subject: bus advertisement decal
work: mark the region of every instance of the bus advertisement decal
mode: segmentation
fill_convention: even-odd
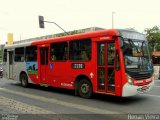
[[[26,62],[27,73],[30,74],[37,74],[38,72],[38,67],[37,62]]]

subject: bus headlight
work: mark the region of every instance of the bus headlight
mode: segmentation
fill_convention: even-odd
[[[130,76],[128,75],[127,74],[128,83],[131,85],[133,85],[133,81],[132,81]]]

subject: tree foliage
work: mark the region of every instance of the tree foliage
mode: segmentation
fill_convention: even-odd
[[[151,51],[160,51],[160,28],[157,26],[152,27],[154,28],[147,28],[144,30],[149,44]]]

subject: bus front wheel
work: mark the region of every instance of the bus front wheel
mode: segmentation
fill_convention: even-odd
[[[78,86],[78,92],[81,97],[86,98],[91,98],[93,91],[92,90],[92,86],[91,82],[86,79],[83,79],[79,81]]]
[[[27,75],[23,73],[23,74],[20,75],[20,81],[22,86],[26,88],[28,85],[28,79]]]

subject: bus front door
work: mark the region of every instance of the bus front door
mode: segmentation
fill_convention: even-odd
[[[39,71],[40,83],[42,84],[46,84],[47,82],[47,78],[46,80],[47,75],[46,72],[47,74],[48,60],[48,47],[43,47],[41,48],[40,49],[40,73]]]
[[[9,51],[9,79],[13,79],[13,51]]]
[[[98,91],[101,92],[113,93],[114,95],[115,91],[115,43],[114,41],[112,42],[103,42],[97,43],[97,48],[98,56],[97,54],[98,66],[97,72],[98,77],[97,82]]]

